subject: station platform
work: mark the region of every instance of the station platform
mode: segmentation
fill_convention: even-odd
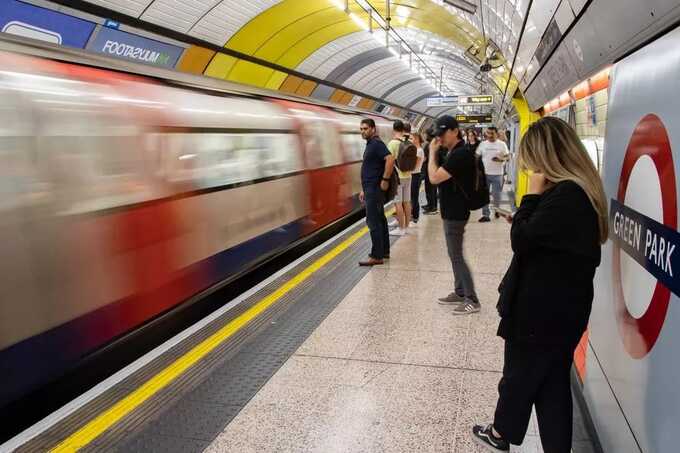
[[[480,225],[474,212],[466,234],[466,253],[483,307],[479,314],[454,316],[451,307],[439,305],[436,300],[452,291],[453,280],[439,216],[424,216],[409,235],[395,239],[388,264],[369,269],[356,266],[371,247],[365,224],[359,222],[334,239],[312,251],[196,325],[161,346],[1,447],[6,451],[239,452],[478,452],[470,436],[471,425],[492,420],[503,363],[503,342],[497,335],[496,289],[511,257],[508,225],[503,219]],[[574,452],[596,452],[578,407],[575,403]],[[524,444],[511,451],[536,453],[542,450],[534,417]]]

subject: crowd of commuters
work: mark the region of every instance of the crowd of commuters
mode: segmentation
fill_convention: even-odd
[[[420,184],[424,179],[427,204],[422,208],[425,214],[440,213],[446,244],[454,275],[454,290],[438,303],[454,306],[453,313],[460,315],[477,313],[481,309],[472,274],[463,254],[464,232],[470,217],[470,193],[474,192],[482,162],[495,211],[511,222],[510,241],[514,255],[500,286],[496,307],[500,316],[498,335],[505,340],[503,373],[498,386],[499,395],[492,423],[471,427],[471,436],[488,451],[509,452],[511,444],[521,445],[525,437],[532,411],[535,406],[541,440],[545,453],[567,453],[571,451],[573,414],[570,375],[574,351],[587,326],[592,304],[594,273],[600,262],[600,249],[608,235],[607,205],[600,177],[574,130],[564,121],[551,117],[543,118],[532,125],[522,139],[516,157],[506,146],[506,134],[493,127],[487,128],[485,140],[480,140],[474,128],[463,132],[453,116],[441,116],[427,133],[425,144],[400,121],[394,123],[394,138],[388,147],[378,138],[372,119],[362,121],[361,132],[367,142],[362,169],[362,194],[373,245],[369,258],[362,265],[382,264],[389,256],[389,233],[384,211],[385,196],[393,171],[397,171],[405,187],[396,192],[400,235],[405,234],[410,216],[417,222]],[[512,216],[498,211],[506,172],[510,186],[515,184],[517,168],[529,173],[528,189],[517,210],[514,205],[514,188],[510,190]],[[395,168],[401,141],[414,139],[419,151],[419,165],[410,173]],[[491,222],[489,205],[483,207],[482,222]]]

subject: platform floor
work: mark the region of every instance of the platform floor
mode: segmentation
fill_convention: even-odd
[[[495,307],[498,284],[510,260],[509,226],[503,219],[480,225],[474,212],[466,234],[465,250],[483,307],[480,314],[453,316],[451,307],[438,305],[436,299],[452,291],[452,274],[439,216],[422,216],[418,227],[393,245],[390,264],[373,268],[346,297],[212,443],[207,451],[212,453],[223,452],[301,451],[318,452],[480,452],[468,434],[473,423],[491,421],[497,396],[497,384],[501,375],[503,343],[496,335],[498,317]],[[542,452],[534,418],[524,445],[513,451]]]

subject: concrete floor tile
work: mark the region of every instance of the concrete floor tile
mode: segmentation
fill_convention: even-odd
[[[394,244],[389,262],[370,271],[237,416],[209,448],[209,452],[227,451],[364,452],[441,452],[473,453],[481,450],[471,441],[470,430],[473,424],[491,422],[498,396],[497,387],[503,363],[503,340],[496,336],[499,318],[495,307],[498,299],[497,287],[510,261],[509,225],[499,221],[479,225],[476,212],[466,230],[465,253],[473,272],[482,307],[481,313],[465,316],[453,316],[453,307],[437,305],[437,298],[445,296],[453,290],[453,277],[440,221],[436,216],[423,216],[417,228]],[[517,452],[541,452],[534,419],[530,424],[527,441]]]

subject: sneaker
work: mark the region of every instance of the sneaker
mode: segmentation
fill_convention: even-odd
[[[481,223],[489,222],[491,221],[489,217],[485,216],[484,216],[479,219],[480,224]]]
[[[429,210],[423,213],[426,215],[435,215],[439,212],[438,211],[437,209],[432,209],[434,210]]]
[[[465,301],[465,297],[464,296],[460,296],[454,292],[455,293],[450,293],[448,296],[441,298],[438,299],[438,303],[441,305],[456,305],[461,303]]]
[[[398,220],[395,218],[394,218],[388,222],[388,226],[391,227],[397,226],[398,224]]]
[[[494,435],[492,430],[492,426],[490,423],[488,426],[484,427],[480,425],[476,425],[472,428],[473,440],[479,445],[485,448],[487,451],[501,453],[505,453],[510,451],[510,446],[508,442],[501,438]]]
[[[463,315],[476,313],[481,311],[481,306],[479,302],[475,302],[468,299],[460,304],[453,312],[454,315]]]
[[[404,230],[400,228],[396,228],[398,229],[391,230],[389,233],[389,235],[394,236],[403,236],[406,234],[405,230]]]
[[[417,228],[417,221],[413,221],[409,223],[409,228]]]

